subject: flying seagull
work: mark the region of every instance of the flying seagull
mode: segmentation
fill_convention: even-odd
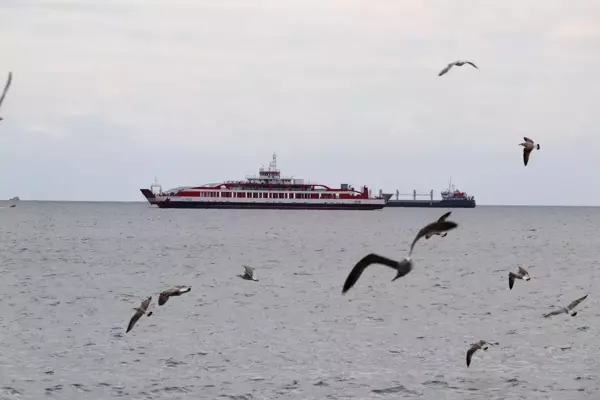
[[[139,307],[135,308],[136,312],[131,319],[128,326],[126,333],[127,333],[133,328],[136,323],[147,311],[151,301],[152,297],[153,296],[149,296],[146,300],[142,301]],[[153,313],[149,311],[148,316],[149,316]]]
[[[589,296],[588,295],[587,293],[586,295],[572,302],[566,307],[551,312],[543,315],[544,319],[555,315],[563,314],[563,313],[571,315],[572,317],[576,316],[578,312],[572,310]]]
[[[8,77],[8,79],[3,90],[2,95],[0,95],[0,107],[1,107],[8,90],[11,84],[12,80],[12,72],[9,72]],[[0,117],[0,121],[4,120],[2,119],[4,118]]]
[[[518,272],[517,273],[509,272],[509,289],[512,289],[515,281],[515,279],[521,279],[525,281],[527,281],[531,279],[527,270],[519,266],[518,268]]]
[[[369,254],[361,259],[353,268],[346,279],[342,291],[344,295],[357,281],[360,277],[365,269],[372,264],[381,264],[396,270],[398,274],[391,280],[393,281],[408,274],[414,266],[411,256],[414,246],[418,239],[426,235],[432,235],[441,233],[457,227],[458,225],[451,221],[444,221],[450,213],[449,211],[436,221],[427,225],[419,231],[412,244],[410,250],[409,255],[399,262],[379,255],[374,253]]]
[[[466,361],[467,367],[469,367],[471,362],[472,357],[475,352],[480,349],[487,351],[488,347],[488,345],[496,345],[500,344],[498,342],[494,343],[491,343],[483,340],[479,340],[478,342],[472,344],[470,348],[468,350],[466,354]]]
[[[446,221],[445,219],[451,212],[445,214],[436,221],[429,224],[422,228],[417,234],[411,245],[409,253],[409,259],[412,254],[415,245],[418,240],[422,237],[427,235],[431,236],[435,234],[440,234],[455,228],[459,225],[452,221]]]
[[[251,267],[244,265],[245,272],[243,275],[241,274],[236,275],[244,279],[249,280],[258,281],[258,279],[254,277],[254,269]]]
[[[473,63],[469,61],[457,61],[450,63],[437,75],[440,76],[441,76],[445,74],[454,66],[462,66],[466,64],[470,64],[477,69],[479,68]]]
[[[410,257],[406,257],[400,262],[372,253],[371,253],[360,260],[353,268],[349,274],[344,284],[342,291],[343,295],[345,293],[356,283],[363,272],[370,264],[381,264],[396,270],[397,272],[396,276],[392,279],[392,282],[399,278],[404,276],[410,272],[413,267],[413,263]]]
[[[534,144],[534,142],[530,139],[526,137],[524,137],[524,142],[519,144],[519,145],[524,147],[523,152],[523,157],[524,165],[527,166],[531,151],[534,149],[540,149],[540,145],[538,144]]]
[[[159,306],[161,306],[165,304],[171,296],[179,296],[192,290],[190,286],[178,285],[176,285],[160,293],[159,296],[158,302]]]
[[[428,239],[434,235],[440,235],[441,237],[445,237],[447,234],[447,232],[446,232],[442,234],[438,232],[433,232],[435,233],[432,233],[425,235],[425,239]],[[443,222],[451,213],[451,211],[450,211],[441,216],[438,220],[438,222]]]

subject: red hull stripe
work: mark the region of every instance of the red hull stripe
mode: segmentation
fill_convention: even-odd
[[[319,210],[374,210],[384,208],[385,204],[335,204],[317,203],[313,204],[307,203],[241,203],[229,202],[182,202],[172,201],[168,202],[162,201],[153,203],[160,208],[200,209],[278,209]]]

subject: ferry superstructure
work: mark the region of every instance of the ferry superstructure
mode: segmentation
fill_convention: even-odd
[[[226,209],[302,209],[325,210],[371,210],[382,209],[385,205],[387,200],[383,196],[371,197],[368,187],[364,186],[361,191],[357,191],[348,184],[341,184],[339,189],[331,188],[323,184],[305,183],[303,179],[282,176],[280,171],[277,167],[277,157],[274,153],[268,169],[260,168],[258,176],[249,176],[244,180],[194,186],[182,186],[162,192],[162,186],[156,182],[148,189],[140,189],[142,193],[150,204],[163,208],[194,208],[205,209],[209,208]]]

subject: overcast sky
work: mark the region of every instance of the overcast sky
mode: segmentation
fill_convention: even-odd
[[[387,192],[438,191],[447,186],[450,175],[458,188],[475,196],[479,204],[539,204],[600,205],[600,1],[592,0],[237,0],[45,0],[1,0],[0,5],[0,82],[13,70],[13,83],[0,112],[5,119],[0,124],[0,200],[17,195],[24,199],[61,200],[144,200],[138,189],[149,186],[156,175],[164,188],[242,178],[268,163],[275,150],[282,173],[334,186],[344,182]],[[541,149],[532,153],[528,167],[523,166],[520,143],[525,135],[540,143]],[[437,74],[450,60],[471,59],[480,69],[462,66],[439,78]]]

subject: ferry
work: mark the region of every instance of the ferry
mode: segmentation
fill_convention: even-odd
[[[384,208],[387,199],[382,196],[372,197],[366,185],[359,192],[347,184],[341,184],[339,188],[331,188],[325,185],[305,182],[301,179],[282,176],[280,171],[277,167],[277,157],[274,153],[268,169],[260,168],[258,176],[247,176],[245,180],[206,184],[198,186],[184,186],[164,191],[157,181],[148,189],[140,189],[142,193],[150,204],[163,208],[194,208],[205,209],[209,208],[224,209],[300,209],[323,210],[375,210]]]

